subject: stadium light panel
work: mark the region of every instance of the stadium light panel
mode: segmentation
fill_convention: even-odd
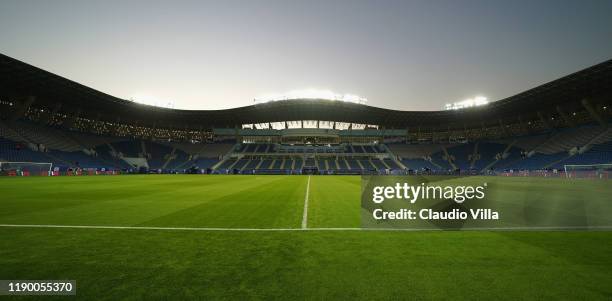
[[[367,102],[366,98],[357,95],[351,94],[340,94],[327,90],[305,89],[307,90],[295,90],[284,93],[276,93],[264,95],[255,98],[254,101],[256,103],[265,103],[269,102],[286,100],[307,99],[313,100],[316,99],[322,99],[335,101],[339,101],[363,104]]]
[[[175,105],[175,102],[171,100],[161,100],[155,97],[149,95],[143,94],[135,94],[128,98],[128,100],[136,103],[153,106],[164,108],[174,109]]]
[[[487,98],[482,96],[476,96],[476,97],[453,103],[446,103],[444,109],[447,110],[455,110],[473,107],[485,105],[487,105],[489,102]]]

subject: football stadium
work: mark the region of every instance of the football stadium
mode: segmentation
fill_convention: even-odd
[[[1,125],[2,215],[2,276],[19,279],[77,278],[80,296],[115,299],[124,296],[237,298],[380,298],[445,296],[448,289],[456,299],[468,298],[481,289],[502,298],[608,298],[611,293],[611,231],[586,231],[590,227],[571,223],[562,227],[533,226],[516,228],[520,232],[366,230],[360,226],[360,175],[465,176],[462,180],[499,183],[498,199],[525,201],[554,197],[557,203],[583,199],[608,214],[612,208],[609,177],[612,170],[612,109],[612,61],[607,61],[483,107],[427,112],[395,111],[347,101],[323,99],[286,99],[226,110],[190,111],[152,107],[116,98],[6,56],[1,56]],[[612,229],[609,215],[600,230]]]
[[[372,105],[362,96],[312,90],[257,97],[248,105],[222,109],[181,109],[145,104],[110,93],[11,56],[0,54],[0,295],[7,300],[43,299],[120,300],[404,300],[500,300],[610,300],[612,291],[612,60],[607,60],[500,99],[473,98],[449,104],[437,110],[408,110]]]

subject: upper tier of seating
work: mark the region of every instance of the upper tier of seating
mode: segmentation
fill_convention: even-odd
[[[584,128],[570,129],[561,131],[553,135],[533,150],[536,152],[544,154],[553,154],[561,152],[566,152],[575,147],[583,146],[589,143],[593,139],[605,131],[605,129],[599,127],[595,128],[591,127],[582,127]]]
[[[209,168],[234,146],[230,144],[196,144],[197,150],[190,155],[181,149],[187,148],[184,144],[176,145],[169,143],[114,137],[106,137],[77,132],[73,132],[19,121],[9,123],[0,121],[0,135],[2,142],[0,149],[0,160],[7,161],[42,162],[49,162],[60,169],[77,168],[133,169],[134,167],[121,158],[128,157],[145,158],[150,169],[171,169],[195,167]]]
[[[48,149],[72,152],[82,150],[84,147],[67,135],[65,131],[60,130],[49,127],[45,127],[37,126],[27,122],[21,122],[17,121],[10,124],[0,123],[0,134],[4,137],[16,141],[26,142],[36,144],[44,145],[44,147]]]
[[[593,164],[593,162],[606,163],[612,162],[597,145],[604,145],[612,140],[612,129],[595,126],[585,127],[560,131],[547,135],[530,136],[494,141],[481,141],[476,143],[454,144],[388,144],[389,149],[400,158],[407,168],[417,170],[423,169],[446,170],[457,168],[462,170],[471,169],[479,171],[489,168],[496,169],[528,169],[559,168],[566,164],[577,164],[582,161],[586,164]]]

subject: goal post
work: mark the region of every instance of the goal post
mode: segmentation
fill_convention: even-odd
[[[47,176],[51,175],[52,169],[52,163],[30,162],[0,162],[0,175],[26,176],[41,176]]]
[[[565,176],[568,178],[585,178],[604,179],[608,179],[611,172],[612,174],[612,163],[607,163],[605,164],[580,164],[564,165]]]

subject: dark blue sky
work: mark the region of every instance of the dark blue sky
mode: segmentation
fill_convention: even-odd
[[[259,95],[311,88],[367,96],[369,105],[406,110],[438,110],[446,103],[478,95],[498,100],[612,58],[612,1],[292,1],[127,1],[4,1],[0,2],[0,52],[116,96],[173,100],[177,108],[212,109],[249,105]]]

